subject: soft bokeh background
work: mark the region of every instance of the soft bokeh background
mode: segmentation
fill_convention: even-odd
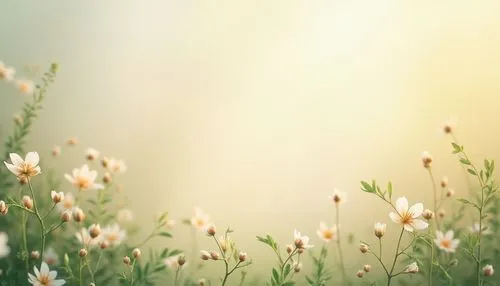
[[[61,64],[60,74],[45,103],[45,107],[28,146],[48,157],[53,144],[62,144],[69,136],[77,136],[82,144],[72,150],[64,149],[58,167],[61,174],[83,163],[83,148],[93,147],[106,154],[126,159],[129,169],[121,182],[137,219],[147,228],[158,211],[168,210],[174,220],[190,217],[194,205],[202,207],[220,228],[230,224],[236,231],[234,237],[256,262],[250,274],[269,270],[271,250],[255,241],[255,235],[272,234],[283,244],[290,242],[294,227],[311,236],[314,244],[321,244],[315,234],[319,221],[333,222],[334,207],[327,199],[334,187],[348,192],[349,202],[341,211],[343,232],[356,232],[356,239],[372,239],[372,226],[375,221],[389,222],[387,207],[359,190],[359,180],[393,181],[397,195],[406,195],[411,202],[431,203],[431,184],[419,158],[421,151],[428,150],[435,156],[434,170],[437,177],[447,175],[458,194],[467,192],[463,172],[450,152],[449,139],[439,134],[439,126],[450,117],[459,117],[458,135],[474,159],[499,158],[498,116],[500,85],[500,1],[358,1],[5,1],[0,9],[0,60],[21,69],[25,65],[41,65],[44,70],[53,59]],[[26,98],[4,84],[0,88],[0,118],[2,136],[10,131],[13,114]],[[189,227],[177,225],[170,245],[190,250],[191,237]],[[350,271],[354,272],[365,260],[353,245],[347,252]],[[209,240],[200,235],[198,239],[203,247],[212,247]],[[165,240],[154,240],[150,245],[161,246]]]

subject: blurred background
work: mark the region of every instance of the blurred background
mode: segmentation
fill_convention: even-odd
[[[359,190],[360,180],[376,179],[382,183],[392,180],[396,196],[406,195],[411,203],[422,202],[430,207],[432,190],[428,175],[420,161],[420,152],[428,150],[434,157],[433,169],[437,181],[445,174],[458,195],[467,193],[464,174],[451,152],[450,139],[440,132],[441,125],[451,117],[459,118],[456,134],[474,159],[480,163],[484,157],[499,159],[498,119],[500,84],[500,2],[494,1],[281,1],[7,1],[0,8],[0,60],[17,68],[21,76],[24,65],[36,65],[45,71],[53,60],[60,64],[60,73],[45,102],[45,108],[35,125],[28,146],[48,158],[55,143],[63,146],[61,158],[50,161],[62,175],[85,162],[83,150],[91,146],[106,155],[125,159],[129,169],[119,180],[137,221],[147,229],[158,212],[168,210],[171,218],[177,220],[169,246],[191,250],[192,230],[179,221],[192,215],[194,205],[204,209],[220,229],[231,225],[237,244],[255,260],[249,274],[270,273],[272,251],[255,240],[256,235],[271,234],[283,245],[292,241],[295,228],[311,237],[313,244],[322,245],[315,233],[320,221],[333,224],[335,210],[328,198],[335,187],[348,193],[349,201],[340,209],[342,231],[355,233],[354,245],[346,249],[349,269],[353,274],[366,260],[357,249],[358,241],[373,239],[373,224],[377,221],[388,223],[388,231],[395,227],[390,223],[387,206]],[[0,121],[2,138],[11,131],[13,115],[28,98],[5,84],[0,84]],[[212,241],[200,234],[197,238],[201,248],[213,248]],[[78,137],[80,144],[70,149],[63,143],[71,136]],[[151,246],[165,246],[164,238],[151,241]],[[70,189],[69,183],[63,182],[63,192]]]

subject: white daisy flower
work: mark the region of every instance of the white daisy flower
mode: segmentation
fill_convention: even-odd
[[[39,161],[39,156],[37,152],[30,152],[26,154],[24,161],[17,153],[10,153],[11,164],[4,161],[5,166],[21,181],[26,181],[30,178],[35,176],[41,173],[41,169],[38,165]]]
[[[420,230],[424,229],[428,227],[428,223],[424,221],[416,218],[422,215],[423,209],[423,203],[418,203],[408,208],[408,200],[404,197],[399,197],[396,202],[396,208],[397,212],[390,212],[389,216],[393,222],[403,225],[404,229],[412,233],[415,229]]]
[[[97,170],[90,171],[88,165],[84,164],[80,169],[77,168],[73,169],[72,176],[68,174],[65,174],[65,178],[73,185],[80,190],[90,190],[103,189],[104,186],[95,182],[97,175]]]
[[[454,239],[454,233],[452,230],[448,230],[445,235],[444,233],[440,231],[436,231],[436,239],[434,239],[435,244],[442,250],[449,253],[451,252],[455,252],[456,248],[457,248],[460,241],[459,239]]]
[[[328,197],[330,198],[329,199],[337,205],[340,205],[346,202],[347,202],[347,193],[339,191],[339,190],[335,188],[332,195]]]
[[[126,239],[127,235],[125,230],[121,229],[119,225],[117,224],[112,224],[114,225],[107,226],[102,229],[101,234],[101,240],[103,241],[107,241],[111,246],[115,246],[120,244]]]
[[[34,266],[34,276],[30,273],[28,273],[28,282],[33,285],[38,286],[60,286],[65,284],[67,282],[63,279],[55,279],[57,276],[57,271],[50,271],[48,265],[44,262],[41,263],[40,271],[38,270],[36,266]]]
[[[332,240],[336,240],[337,238],[337,230],[336,226],[328,227],[327,226],[324,222],[320,222],[320,226],[318,231],[317,229],[317,235],[326,242],[328,242]]]
[[[194,215],[191,219],[191,224],[197,229],[201,231],[202,231],[206,228],[209,223],[209,215],[204,212],[201,208],[195,207],[194,210]]]

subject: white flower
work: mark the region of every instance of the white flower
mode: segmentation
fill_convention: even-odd
[[[127,167],[124,161],[122,160],[118,160],[114,158],[109,158],[107,161],[107,168],[114,173],[122,173],[126,171],[127,169]]]
[[[15,74],[15,70],[13,67],[7,66],[2,62],[0,60],[0,80],[12,81]]]
[[[79,242],[86,246],[88,246],[92,247],[98,245],[100,242],[100,236],[96,238],[92,239],[89,233],[89,230],[85,228],[81,228],[80,231],[76,232],[75,235]]]
[[[97,170],[90,171],[88,165],[84,164],[80,169],[77,168],[73,169],[72,176],[68,174],[65,174],[65,178],[72,184],[80,190],[88,190],[103,189],[104,186],[95,182],[97,175]]]
[[[125,230],[121,229],[119,225],[117,224],[113,224],[102,229],[101,234],[101,240],[106,241],[112,246],[115,246],[120,244],[126,239],[127,235]]]
[[[64,211],[69,210],[67,211],[72,211],[75,203],[75,199],[73,195],[71,193],[67,193],[64,195],[64,199],[56,205],[58,210],[62,213]]]
[[[422,151],[421,157],[422,163],[425,168],[430,168],[432,163],[433,159],[431,155],[428,151],[424,151],[423,153]]]
[[[344,192],[342,192],[335,188],[332,195],[328,197],[330,198],[329,199],[335,203],[337,205],[339,205],[345,203],[347,200],[347,194]]]
[[[85,156],[87,160],[91,161],[96,159],[100,156],[100,152],[98,150],[91,148],[87,148],[85,151]]]
[[[34,266],[34,276],[30,273],[28,273],[28,282],[33,285],[38,286],[60,286],[65,284],[67,282],[63,279],[55,279],[57,276],[57,271],[50,271],[48,265],[44,262],[41,263],[40,271],[38,270],[36,266]]]
[[[385,224],[378,222],[374,224],[374,233],[376,237],[380,238],[385,234],[386,228],[386,224]]]
[[[134,214],[131,210],[127,209],[122,209],[117,212],[116,218],[119,223],[123,223],[130,222],[134,219]]]
[[[4,161],[5,166],[21,181],[26,181],[30,178],[35,176],[41,173],[41,169],[38,165],[39,161],[39,156],[37,152],[30,152],[26,154],[24,161],[17,153],[10,153],[10,157],[12,164],[8,163]]]
[[[444,122],[440,129],[445,134],[452,134],[457,125],[458,121],[458,118],[454,117],[449,119],[445,122]]]
[[[337,238],[337,230],[336,226],[332,226],[331,228],[327,227],[327,226],[324,222],[320,222],[320,226],[318,231],[317,229],[317,232],[318,236],[326,242],[328,242],[333,239],[334,240],[338,239]]]
[[[397,213],[391,211],[389,215],[393,222],[398,223],[403,225],[404,229],[410,232],[414,232],[414,229],[420,230],[424,229],[428,227],[428,223],[424,221],[417,218],[422,214],[423,210],[423,204],[419,203],[415,204],[409,208],[408,205],[408,200],[404,197],[399,197],[396,202],[396,207]]]
[[[209,222],[209,215],[204,212],[201,208],[195,207],[194,210],[194,215],[191,219],[191,224],[197,229],[201,231],[203,231],[207,226]]]
[[[176,269],[179,268],[179,257],[180,257],[183,255],[181,254],[178,255],[169,257],[164,260],[165,265],[169,268],[174,270],[178,270]],[[182,268],[184,268],[186,267],[188,263],[187,262],[182,265]]]
[[[309,237],[307,236],[302,236],[301,233],[296,230],[294,230],[294,242],[295,246],[299,249],[304,249],[311,248],[314,246],[308,244],[309,242]]]
[[[47,248],[43,256],[44,262],[45,262],[49,265],[55,265],[59,264],[59,258],[57,254],[52,247],[48,247],[50,248]]]
[[[475,234],[479,234],[480,227],[479,223],[474,223],[473,225],[468,227],[468,229],[471,233]],[[483,229],[481,233],[482,235],[486,235],[491,234],[491,231],[487,227],[483,225],[482,227]]]
[[[10,252],[10,248],[7,244],[8,240],[8,237],[6,233],[4,232],[0,232],[0,258],[2,258],[8,256]]]
[[[34,89],[34,82],[30,80],[24,79],[19,79],[17,80],[16,81],[16,85],[19,90],[20,91],[25,94],[32,94]]]
[[[454,233],[452,230],[448,230],[443,236],[443,232],[439,231],[436,231],[436,238],[434,241],[439,248],[444,251],[449,253],[451,252],[455,252],[456,248],[457,248],[460,241],[459,239],[453,239],[454,235]]]
[[[415,262],[414,262],[410,264],[406,266],[406,267],[404,271],[404,272],[409,273],[415,273],[419,272],[419,268],[417,263]]]
[[[484,268],[483,266],[483,275],[489,277],[489,276],[493,276],[494,272],[494,269],[492,265],[488,264],[487,265],[486,264]]]

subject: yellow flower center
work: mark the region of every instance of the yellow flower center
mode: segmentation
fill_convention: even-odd
[[[89,182],[88,178],[79,176],[79,177],[76,178],[76,182],[75,183],[78,188],[83,189],[88,189],[90,186],[90,180]]]
[[[34,167],[30,164],[22,163],[21,168],[20,175],[19,177],[29,178],[34,176],[37,175],[37,172]]]
[[[118,234],[116,233],[110,233],[109,235],[108,233],[107,239],[109,242],[113,242],[118,240]]]
[[[65,209],[71,209],[73,206],[73,202],[70,200],[64,200],[63,205]]]
[[[19,90],[24,93],[28,93],[30,89],[30,86],[26,83],[20,83],[19,86]]]
[[[38,279],[39,283],[42,285],[50,285],[50,281],[49,280],[48,275],[41,275]]]
[[[324,230],[323,233],[323,238],[326,239],[333,239],[334,235],[334,234],[331,230],[327,229],[329,230]]]
[[[451,241],[447,239],[442,239],[440,242],[440,246],[443,248],[450,248],[451,244]]]
[[[405,213],[401,214],[401,223],[405,225],[408,225],[413,223],[413,214],[408,212],[403,212]]]
[[[195,221],[195,223],[197,227],[201,227],[205,225],[205,221],[203,219],[199,218],[198,217]]]

